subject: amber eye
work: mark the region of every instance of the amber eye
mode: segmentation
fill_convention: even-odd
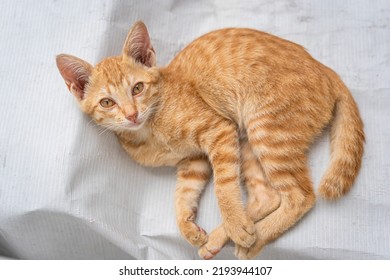
[[[104,98],[100,101],[100,105],[104,108],[109,108],[115,105],[115,102],[112,100],[108,98]]]
[[[144,84],[141,82],[138,83],[134,86],[132,94],[134,95],[138,95],[139,94],[143,91],[144,87]]]

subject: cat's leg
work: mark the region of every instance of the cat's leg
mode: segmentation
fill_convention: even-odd
[[[301,127],[299,127],[299,120],[288,122],[279,122],[274,114],[270,118],[265,120],[263,115],[259,120],[250,121],[247,127],[248,139],[254,153],[258,157],[268,183],[272,187],[279,192],[281,200],[280,206],[274,211],[256,224],[257,239],[253,247],[247,248],[236,246],[236,254],[239,259],[248,259],[256,257],[265,245],[279,237],[284,232],[292,226],[306,213],[311,209],[315,202],[315,197],[307,166],[307,158],[305,151],[308,145],[308,137],[302,134]]]
[[[197,212],[199,198],[211,175],[211,168],[209,162],[204,158],[201,157],[197,158],[193,158],[184,160],[179,163],[177,167],[177,182],[175,194],[175,203],[177,223],[181,233],[189,243],[195,246],[202,246],[207,240],[207,235],[205,231],[195,223],[195,220]]]
[[[240,186],[240,154],[239,141],[237,127],[227,120],[222,120],[219,127],[213,127],[213,130],[200,138],[204,138],[205,149],[208,154],[214,173],[214,179],[215,191],[223,222],[223,225],[227,235],[237,244],[244,247],[250,247],[254,242],[256,238],[254,224],[247,214],[242,201]]]
[[[244,140],[241,147],[242,165],[242,173],[244,184],[247,190],[247,213],[253,221],[255,223],[267,216],[274,211],[280,206],[281,200],[278,191],[271,187],[269,185],[264,177],[262,168],[257,158],[254,154],[248,142]]]
[[[249,144],[246,140],[241,143],[241,170],[244,182],[248,192],[247,209],[248,214],[255,223],[262,219],[277,209],[280,205],[280,194],[266,183],[260,164],[251,149]],[[208,241],[198,251],[199,256],[205,259],[210,259],[220,252],[221,250],[229,240],[229,239],[222,225],[221,225],[209,234]]]
[[[258,255],[265,245],[279,237],[284,232],[296,223],[305,213],[311,209],[315,202],[315,196],[312,190],[307,168],[303,166],[291,173],[286,170],[270,170],[268,165],[265,164],[266,173],[273,186],[277,189],[280,195],[281,202],[279,207],[263,219],[259,221],[255,224],[257,236],[257,239],[253,247],[247,248],[236,246],[236,256],[240,259],[252,259]],[[289,163],[290,159],[285,159],[285,163]]]

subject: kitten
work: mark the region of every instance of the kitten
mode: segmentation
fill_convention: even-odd
[[[175,193],[175,204],[178,226],[183,236],[193,245],[200,246],[199,255],[206,259],[214,257],[230,238],[236,243],[236,256],[241,259],[254,258],[267,243],[275,239],[299,220],[316,202],[309,174],[306,151],[313,140],[331,120],[331,163],[320,185],[319,192],[325,198],[335,199],[348,192],[361,166],[364,140],[363,125],[356,105],[348,89],[333,71],[312,58],[301,46],[256,30],[235,28],[218,30],[200,37],[180,52],[168,66],[159,68],[155,66],[156,56],[145,25],[137,21],[128,33],[121,56],[106,58],[94,67],[79,58],[62,54],[57,56],[57,66],[69,89],[77,99],[82,110],[99,124],[114,131],[123,147],[136,162],[148,166],[177,165],[177,185]],[[199,198],[213,171],[215,191],[222,218],[222,224],[208,236],[195,222]],[[243,206],[240,190],[240,174],[248,189],[247,209]]]

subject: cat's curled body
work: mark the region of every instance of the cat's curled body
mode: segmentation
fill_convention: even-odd
[[[70,90],[77,98],[83,111],[90,115],[96,122],[115,131],[123,147],[135,161],[148,166],[175,165],[178,169],[178,177],[175,199],[178,225],[182,234],[190,243],[201,247],[198,253],[205,258],[212,258],[230,237],[236,244],[236,255],[240,258],[254,258],[267,243],[273,240],[298,221],[314,205],[315,197],[308,172],[306,151],[313,140],[332,119],[331,144],[332,152],[330,165],[320,185],[319,191],[325,198],[337,198],[349,190],[360,168],[364,141],[363,126],[355,103],[347,88],[333,71],[313,59],[301,46],[255,30],[234,28],[215,31],[200,37],[180,52],[168,66],[160,68],[155,67],[155,54],[143,22],[136,22],[130,31],[125,43],[122,56],[107,58],[95,67],[73,56],[61,55],[57,56],[57,65]],[[222,225],[208,236],[194,221],[199,197],[213,170],[215,190],[223,221]],[[248,189],[248,202],[246,210],[241,201],[239,184],[241,174]]]

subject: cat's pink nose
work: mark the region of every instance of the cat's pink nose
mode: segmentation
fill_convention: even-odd
[[[134,123],[136,123],[138,116],[138,112],[135,112],[126,116],[126,119]]]

